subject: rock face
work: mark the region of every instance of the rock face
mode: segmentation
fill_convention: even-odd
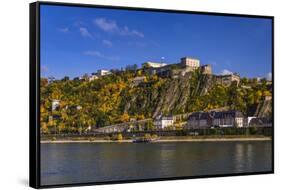
[[[188,73],[184,76],[180,76],[177,78],[170,78],[165,81],[160,87],[156,88],[152,88],[148,86],[143,87],[139,87],[137,91],[139,91],[132,96],[125,99],[127,100],[124,111],[131,113],[135,112],[135,111],[144,113],[142,112],[152,113],[150,116],[154,118],[161,113],[168,114],[182,112],[185,110],[188,104],[189,100],[192,96],[201,96],[206,94],[211,87],[215,84],[216,80],[212,75],[199,75],[195,80],[192,73]]]
[[[270,99],[266,100],[264,100],[259,103],[256,108],[254,116],[259,117],[273,117],[271,116],[272,114],[272,100]]]
[[[189,80],[190,76],[186,76],[176,79],[172,79],[167,82],[163,86],[157,93],[157,95],[153,96],[156,98],[152,101],[155,102],[155,109],[154,109],[152,117],[156,116],[162,112],[167,112],[169,113],[175,110],[177,110],[184,109],[186,105],[185,105],[187,101],[190,94],[190,88]]]

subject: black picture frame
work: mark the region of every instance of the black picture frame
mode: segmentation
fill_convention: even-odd
[[[29,128],[29,185],[34,188],[45,188],[79,186],[91,185],[112,184],[144,182],[187,179],[216,177],[239,176],[246,175],[269,174],[274,174],[274,17],[272,16],[237,14],[227,13],[207,12],[180,10],[173,10],[150,8],[129,7],[121,6],[98,5],[86,4],[70,3],[48,2],[39,2],[30,3],[29,8],[30,14],[29,25],[30,31],[29,35],[30,41],[30,66],[29,87]],[[263,18],[270,19],[272,23],[272,95],[272,116],[273,120],[272,127],[272,171],[260,172],[236,173],[213,175],[189,176],[162,178],[151,179],[129,180],[116,181],[83,183],[55,185],[41,185],[40,180],[40,5],[66,6],[75,7],[100,8],[123,10],[145,11],[156,12],[180,13],[217,16],[245,17],[248,18]]]

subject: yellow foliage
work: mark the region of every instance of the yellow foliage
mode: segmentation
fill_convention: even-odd
[[[152,80],[157,81],[158,80],[158,76],[157,75],[153,75]]]
[[[263,92],[263,96],[271,96],[271,95],[270,91],[267,90]]]
[[[61,122],[58,126],[58,128],[59,132],[65,129],[66,128],[64,124],[62,123]]]
[[[143,82],[147,82],[147,78],[145,77],[143,81]]]
[[[120,120],[123,122],[128,122],[130,118],[129,114],[128,113],[124,113],[123,116],[122,114]]]
[[[41,129],[42,133],[47,134],[45,133],[49,133],[49,130],[46,123],[44,122],[42,122],[41,125]]]
[[[136,116],[137,120],[142,120],[146,117],[142,114],[140,115],[138,115]]]
[[[54,126],[55,122],[53,120],[49,120],[48,124],[46,125],[50,126]]]
[[[147,133],[144,135],[145,140],[146,139],[151,139],[151,134]]]
[[[142,74],[142,70],[138,70],[137,73],[138,76],[141,76]]]
[[[152,137],[154,139],[158,138],[157,134],[153,134]]]
[[[117,140],[119,141],[123,140],[123,137],[121,133],[120,132],[117,136]]]
[[[40,108],[40,112],[43,113],[45,112],[45,110],[44,106],[41,105]]]

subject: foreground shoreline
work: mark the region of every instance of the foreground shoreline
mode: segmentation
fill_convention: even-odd
[[[244,141],[270,141],[272,140],[271,137],[247,137],[229,138],[225,137],[227,138],[204,138],[184,139],[160,139],[156,141],[152,142],[153,143],[173,142],[219,142]],[[114,140],[70,140],[43,140],[39,142],[42,144],[53,144],[72,143],[133,143],[133,140],[131,139],[127,139],[129,140],[118,140],[120,141]]]

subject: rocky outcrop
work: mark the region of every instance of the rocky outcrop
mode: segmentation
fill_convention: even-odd
[[[268,100],[264,100],[259,103],[256,108],[254,116],[259,117],[272,117],[272,100],[270,99],[266,99]]]
[[[171,78],[167,79],[161,86],[157,88],[153,87],[145,86],[138,87],[135,94],[131,96],[126,98],[125,111],[131,113],[137,112],[142,113],[146,112],[149,114],[150,112],[153,118],[162,113],[168,114],[173,113],[177,113],[183,110],[185,110],[189,100],[193,96],[200,96],[205,95],[208,91],[215,83],[215,78],[211,75],[198,75],[196,78],[193,73],[188,73],[184,76],[181,76],[177,78]]]

